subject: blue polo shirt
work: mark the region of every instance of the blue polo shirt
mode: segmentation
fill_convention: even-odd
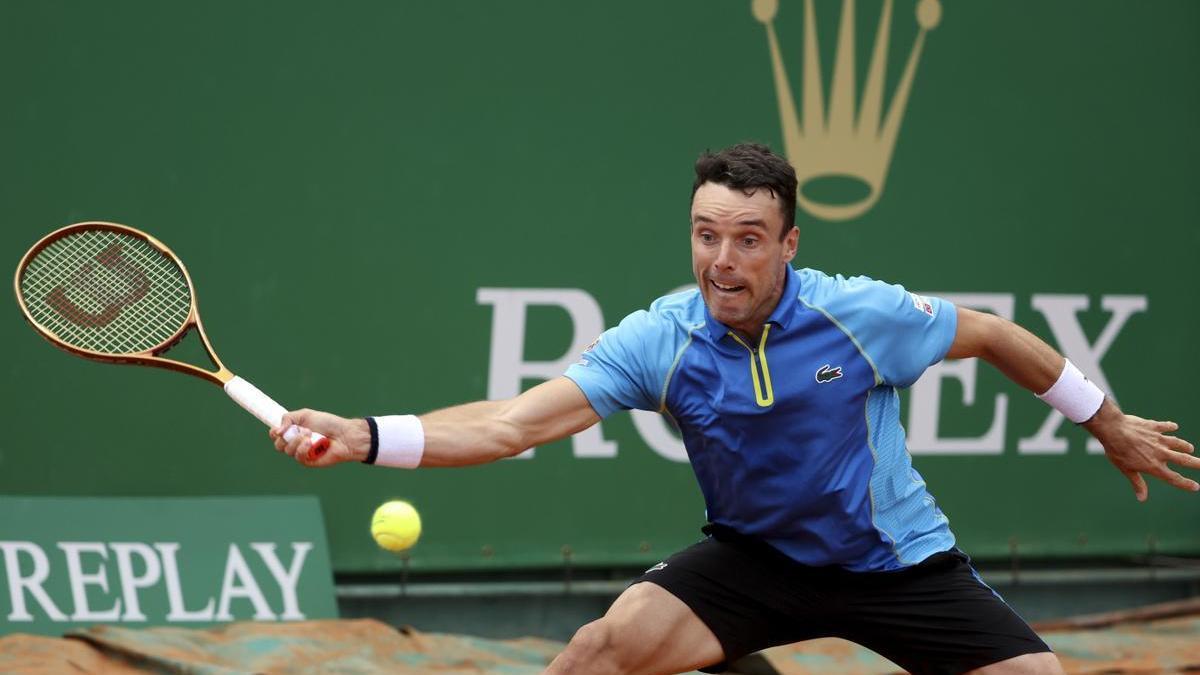
[[[611,328],[564,374],[578,384],[601,418],[621,409],[645,409],[667,415],[679,430],[706,502],[708,520],[767,542],[799,562],[809,565],[836,565],[856,572],[902,569],[955,545],[948,523],[912,465],[899,415],[898,389],[908,386],[948,352],[956,331],[956,311],[950,303],[864,277],[844,278],[809,269],[788,270],[784,293],[754,345],[711,317],[698,289],[666,296]]]

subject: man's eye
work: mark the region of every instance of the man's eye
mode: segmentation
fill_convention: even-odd
[[[716,238],[710,233],[701,233],[700,236],[701,241],[705,243],[711,243]]]
[[[748,247],[752,247],[756,245],[758,240],[752,237],[748,237],[743,239],[743,245]]]

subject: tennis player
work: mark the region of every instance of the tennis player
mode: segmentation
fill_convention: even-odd
[[[1098,438],[1111,462],[1131,481],[1137,500],[1147,499],[1145,473],[1192,492],[1200,487],[1168,466],[1200,467],[1191,444],[1172,435],[1178,425],[1126,415],[1074,366],[1041,340],[1012,322],[864,277],[845,278],[791,266],[799,235],[794,223],[797,182],[790,164],[762,145],[744,144],[700,157],[695,166],[690,238],[696,290],[664,296],[609,330],[563,375],[509,400],[472,403],[422,415],[347,419],[307,409],[291,413],[284,419],[330,437],[331,451],[313,463],[307,459],[308,440],[284,441],[272,430],[277,449],[308,464],[322,466],[348,460],[397,467],[472,465],[507,457],[580,431],[618,410],[635,408],[668,414],[680,431],[707,505],[706,538],[649,569],[617,599],[604,617],[581,628],[548,670],[554,673],[667,673],[699,668],[716,673],[741,656],[771,646],[825,636],[838,636],[866,646],[914,673],[1059,673],[1062,668],[1046,644],[979,576],[956,544],[947,521],[911,463],[899,414],[898,389],[909,386],[931,365],[947,358],[981,357]]]

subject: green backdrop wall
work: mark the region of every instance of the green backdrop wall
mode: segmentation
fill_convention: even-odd
[[[790,158],[815,176],[804,193],[819,204],[851,204],[876,183],[879,201],[844,220],[816,207],[800,212],[800,265],[888,280],[1009,315],[1063,349],[1137,414],[1178,421],[1195,438],[1200,230],[1200,6],[1191,1],[895,2],[881,30],[882,1],[855,4],[856,23],[839,38],[841,2],[817,0],[813,36],[807,37],[803,2],[782,2],[770,22],[780,50],[774,67],[765,25],[771,2],[449,2],[237,3],[10,1],[0,8],[0,248],[13,270],[24,249],[51,229],[80,220],[111,220],[148,230],[181,254],[194,278],[208,332],[227,365],[285,403],[353,414],[421,411],[530,386],[599,330],[689,280],[687,216],[691,163],[700,151],[752,138],[785,150],[786,127],[796,126]],[[414,569],[479,569],[560,564],[610,565],[652,562],[697,538],[704,505],[661,420],[616,415],[594,436],[541,448],[531,457],[472,469],[407,472],[352,466],[306,471],[274,453],[261,426],[208,384],[167,372],[85,363],[55,350],[28,330],[12,300],[0,319],[5,354],[0,493],[40,495],[193,495],[316,494],[321,498],[337,572],[395,569],[401,561],[376,549],[367,534],[370,512],[384,498],[407,497],[422,511],[427,532],[410,559]],[[1200,555],[1200,498],[1154,483],[1146,504],[1070,424],[1044,426],[1048,409],[986,366],[965,362],[932,369],[905,400],[913,456],[967,551],[980,557],[1129,555],[1149,551]],[[894,142],[859,125],[879,30],[888,37],[882,112],[897,111]],[[854,35],[852,71],[834,67]],[[815,45],[820,67],[804,70],[805,45]],[[811,104],[817,72],[828,110]]]

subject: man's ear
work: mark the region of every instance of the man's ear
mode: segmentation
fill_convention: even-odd
[[[796,256],[798,245],[799,229],[793,226],[784,237],[783,244],[784,262],[789,262]]]

